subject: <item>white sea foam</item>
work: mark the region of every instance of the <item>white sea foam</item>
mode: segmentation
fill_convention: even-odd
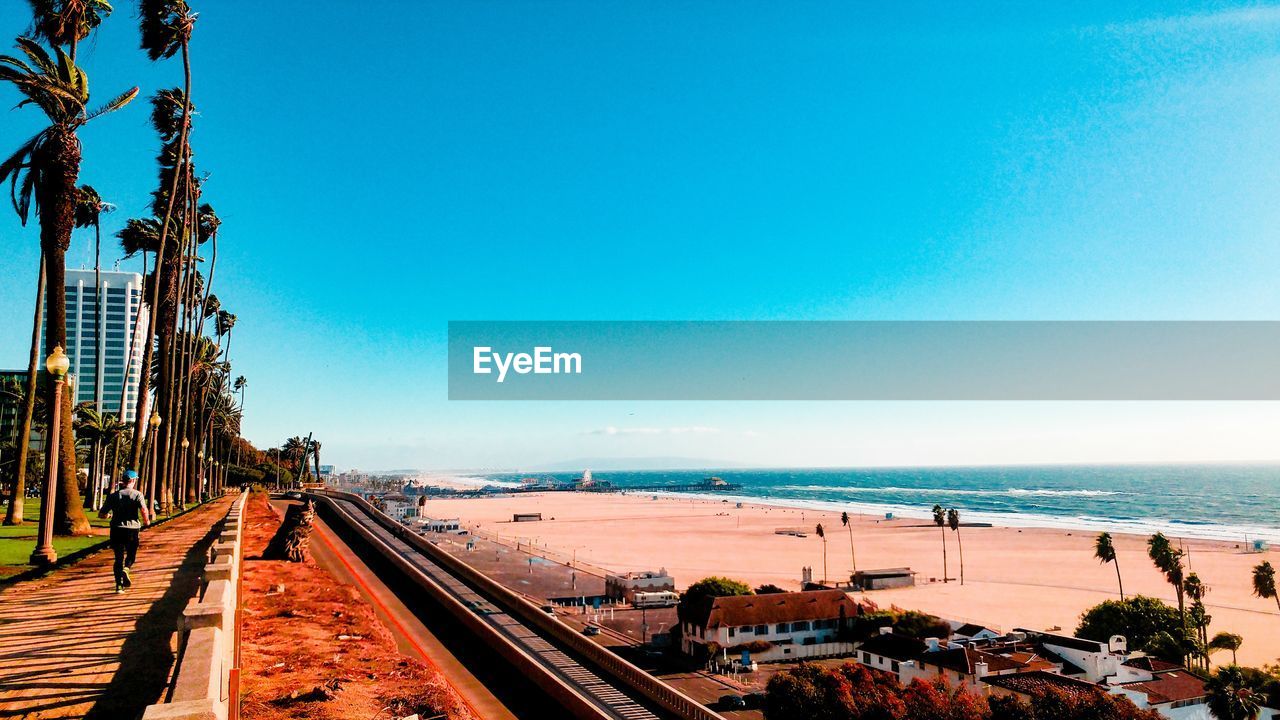
[[[931,495],[990,496],[1048,496],[1071,497],[1094,497],[1124,495],[1129,494],[1119,491],[1080,489],[1027,489],[1021,488],[999,489],[918,488],[911,488],[890,486],[886,487],[870,487],[827,485],[787,485],[778,487],[779,490],[802,491],[814,491],[838,493],[887,493]]]
[[[1280,528],[1248,525],[1187,524],[1159,518],[1137,519],[1115,519],[1092,516],[1059,516],[1033,513],[966,511],[962,517],[964,522],[989,523],[994,526],[1018,528],[1046,528],[1145,535],[1162,532],[1173,537],[1240,542],[1261,539],[1271,543],[1280,543]],[[859,514],[882,516],[891,512],[898,518],[932,519],[931,510],[926,507],[876,503],[842,502],[805,499],[698,493],[658,492],[644,492],[635,494],[734,502],[823,511],[849,511]]]

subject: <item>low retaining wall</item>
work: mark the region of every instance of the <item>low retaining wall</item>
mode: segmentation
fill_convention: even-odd
[[[221,524],[219,537],[211,549],[209,561],[203,570],[201,592],[187,604],[178,632],[180,637],[176,669],[168,695],[164,701],[147,707],[142,720],[227,720],[233,700],[231,684],[236,658],[238,592],[241,568],[243,524],[242,516],[248,494],[242,493],[233,502]]]

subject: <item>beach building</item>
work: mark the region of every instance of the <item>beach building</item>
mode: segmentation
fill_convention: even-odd
[[[392,518],[400,522],[404,522],[418,515],[418,503],[405,500],[383,498],[383,512]]]
[[[936,638],[930,638],[925,641],[926,649],[907,661],[901,662],[898,674],[900,682],[905,685],[916,679],[927,681],[941,677],[954,685],[963,686],[968,690],[980,694],[984,692],[983,680],[991,676],[1012,674],[1029,670],[1027,663],[1011,657],[988,653],[965,645],[953,646],[944,645]]]
[[[536,513],[517,513],[513,514],[512,522],[534,522],[542,520],[542,514],[538,512]]]
[[[1034,641],[1037,646],[1050,655],[1062,659],[1068,666],[1064,672],[1074,675],[1091,683],[1101,683],[1121,673],[1122,664],[1128,659],[1127,642],[1123,636],[1113,636],[1107,643],[1045,632],[1017,629],[1013,637],[1023,637]]]
[[[413,519],[412,524],[425,532],[444,533],[462,533],[461,523],[459,518],[453,518],[443,519],[420,516]]]
[[[956,621],[948,621],[952,628],[952,638],[958,640],[990,640],[998,638],[1002,636],[1000,632],[994,629],[978,624]]]
[[[842,590],[813,591],[706,598],[700,607],[690,608],[682,621],[682,652],[696,658],[728,658],[748,665],[754,662],[771,662],[847,655],[853,652],[853,644],[842,639],[842,632],[860,612],[858,605]]]
[[[634,602],[636,593],[675,592],[674,578],[663,568],[657,571],[639,571],[616,574],[608,573],[605,577],[605,596],[612,599],[628,602]]]
[[[856,662],[869,668],[893,674],[901,679],[900,672],[902,664],[913,661],[923,653],[927,647],[925,642],[917,638],[896,633],[889,627],[881,627],[879,633],[857,646],[854,658]]]
[[[896,588],[911,587],[915,585],[915,572],[906,567],[858,571],[852,574],[850,579],[853,586],[865,590],[876,590]]]
[[[66,270],[66,352],[71,362],[70,373],[75,376],[76,402],[97,402],[106,412],[119,413],[123,389],[124,417],[128,423],[134,420],[144,343],[134,341],[131,335],[140,312],[141,320],[136,326],[145,326],[147,309],[142,305],[142,276],[132,272],[105,271],[99,272],[100,282],[95,286],[94,270]],[[42,319],[40,358],[51,352],[45,340],[47,313]],[[102,299],[101,315],[102,329],[99,333],[97,307],[99,295]]]

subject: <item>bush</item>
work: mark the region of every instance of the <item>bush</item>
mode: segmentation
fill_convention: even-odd
[[[678,617],[683,621],[687,616],[689,610],[697,607],[707,598],[746,595],[754,594],[749,586],[742,582],[723,577],[713,576],[698,581],[690,585],[680,597],[677,607]]]
[[[1182,658],[1177,649],[1177,639],[1185,637],[1183,624],[1177,609],[1155,598],[1137,595],[1123,600],[1108,600],[1086,611],[1081,617],[1081,622],[1075,633],[1078,637],[1106,643],[1114,634],[1126,637],[1130,650],[1147,650],[1164,660],[1181,663]]]

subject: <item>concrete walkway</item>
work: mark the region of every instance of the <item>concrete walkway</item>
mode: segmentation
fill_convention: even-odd
[[[46,719],[65,718],[132,720],[165,692],[175,653],[171,641],[187,601],[198,591],[200,574],[214,538],[214,526],[225,515],[231,500],[228,496],[144,532],[133,571],[133,587],[123,594],[115,594],[111,567],[114,557],[108,549],[39,579],[17,583],[0,591],[0,718]]]

